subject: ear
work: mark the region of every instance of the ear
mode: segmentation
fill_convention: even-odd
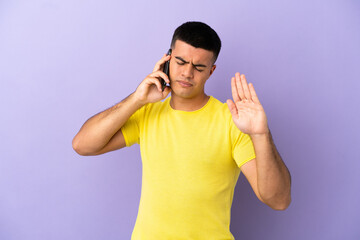
[[[216,65],[213,65],[210,70],[210,77],[216,68]]]

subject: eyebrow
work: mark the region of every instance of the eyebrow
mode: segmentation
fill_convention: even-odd
[[[184,63],[190,63],[184,60],[184,59],[178,56],[175,56],[175,58],[183,62]],[[200,64],[191,64],[195,67],[208,67],[206,65]]]

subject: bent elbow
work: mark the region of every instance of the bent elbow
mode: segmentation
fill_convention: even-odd
[[[89,154],[85,151],[84,150],[81,146],[79,140],[75,137],[77,136],[75,136],[72,142],[72,147],[74,151],[78,154],[82,156],[89,156]]]
[[[291,200],[290,196],[289,198],[281,202],[270,206],[273,210],[279,211],[283,211],[287,209],[290,206]]]
[[[287,209],[289,205],[279,205],[275,206],[270,207],[274,210],[279,211],[283,211]]]
[[[73,139],[72,146],[72,147],[76,153],[82,156],[95,156],[104,153],[104,152],[100,151],[103,149],[96,149],[92,148],[89,146],[85,144],[81,143],[81,141],[75,138]]]
[[[291,195],[290,193],[285,195],[274,195],[270,197],[263,197],[262,195],[262,202],[264,203],[274,210],[281,211],[282,211],[286,210],[289,206],[291,202]]]
[[[80,149],[76,147],[73,146],[74,151],[78,154],[82,156],[87,156],[90,155]]]

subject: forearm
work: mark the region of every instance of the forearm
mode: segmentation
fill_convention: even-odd
[[[254,145],[256,155],[257,177],[258,175],[257,182],[260,196],[266,204],[275,209],[285,209],[290,204],[291,198],[290,192],[291,190],[291,179],[290,174],[288,170],[276,148],[271,135],[270,131],[266,134],[252,136],[250,135]]]
[[[95,152],[103,148],[110,140],[120,129],[134,112],[142,106],[144,105],[140,103],[135,98],[133,93],[119,103],[111,107],[104,111],[97,114],[86,121],[81,128],[73,140],[73,148],[78,151],[85,152]]]

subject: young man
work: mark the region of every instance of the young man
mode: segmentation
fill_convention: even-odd
[[[225,105],[213,97],[205,94],[204,85],[216,68],[215,62],[222,45],[216,32],[207,25],[199,22],[187,22],[176,29],[171,43],[172,53],[170,57],[165,55],[156,64],[152,73],[145,78],[131,95],[118,104],[90,118],[82,127],[73,140],[73,147],[80,155],[97,155],[125,147],[136,143],[140,144],[143,167],[143,176],[141,198],[137,219],[131,239],[234,239],[229,229],[230,223],[230,214],[234,189],[241,170],[244,174],[258,198],[273,209],[280,210],[286,209],[290,203],[290,175],[272,140],[265,113],[252,84],[248,84],[244,76],[237,73],[231,80],[233,100],[228,100]],[[170,79],[163,71],[164,62],[170,60]],[[161,78],[171,85],[162,91]],[[171,91],[171,97],[167,97]]]

